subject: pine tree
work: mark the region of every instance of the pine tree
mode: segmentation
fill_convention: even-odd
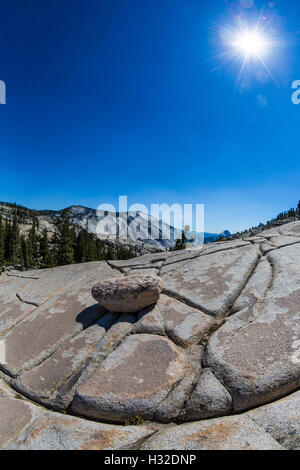
[[[86,245],[85,240],[85,236],[83,231],[81,230],[78,235],[77,237],[76,244],[75,256],[75,260],[77,263],[81,263],[85,261]]]
[[[74,253],[72,232],[70,226],[68,210],[64,210],[61,215],[61,217],[57,220],[56,224],[57,234],[57,265],[66,265],[74,263]]]
[[[38,244],[37,227],[38,224],[36,215],[35,217],[34,215],[32,222],[32,226],[29,233],[28,238],[28,256],[30,267],[37,266],[38,262],[39,250]]]
[[[187,244],[187,239],[185,234],[183,231],[182,236],[182,238],[181,239],[177,239],[176,242],[175,247],[169,251],[174,251],[181,250],[185,249]]]
[[[49,248],[49,244],[47,230],[45,229],[44,228],[42,236],[40,240],[40,254],[42,261],[42,266],[43,268],[47,268],[51,267],[50,252]]]
[[[21,261],[20,248],[20,236],[17,215],[15,211],[13,218],[13,223],[11,228],[10,241],[10,256],[11,256],[10,260],[12,263],[14,265]]]
[[[5,238],[4,227],[3,222],[2,215],[0,215],[0,273],[2,272],[3,264],[4,266],[5,250]]]
[[[106,260],[114,260],[115,258],[115,252],[112,246],[110,245],[106,253]]]
[[[96,259],[97,261],[104,260],[105,258],[105,249],[104,242],[98,238],[96,240]]]
[[[87,262],[91,262],[96,260],[96,245],[95,240],[93,236],[89,236],[88,239],[87,259]]]
[[[7,219],[6,218],[5,227],[5,260],[9,263],[11,262],[12,258],[12,229],[10,221]]]
[[[27,269],[31,267],[30,263],[29,248],[29,244],[27,240],[26,240],[24,236],[22,236],[21,239],[21,245],[23,260],[23,266]]]

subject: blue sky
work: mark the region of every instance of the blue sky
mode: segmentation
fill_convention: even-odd
[[[7,84],[7,105],[0,105],[0,154],[1,162],[0,185],[0,200],[17,202],[34,208],[59,209],[75,203],[95,207],[104,202],[116,204],[119,195],[127,195],[130,203],[205,203],[205,231],[218,232],[227,229],[234,231],[254,225],[296,205],[300,197],[300,173],[299,140],[300,107],[291,103],[291,83],[300,78],[300,3],[295,0],[282,0],[267,2],[211,0],[207,2],[196,0],[26,0],[1,0],[0,55],[0,78]],[[240,62],[232,60],[222,65],[222,53],[225,49],[223,28],[235,28],[238,15],[250,25],[262,17],[268,33],[277,40],[269,47],[266,62],[272,78],[258,59],[249,60],[239,81]]]

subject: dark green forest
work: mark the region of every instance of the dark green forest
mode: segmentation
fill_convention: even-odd
[[[12,218],[5,217],[0,213],[0,273],[6,266],[11,266],[18,269],[47,268],[70,264],[104,260],[123,259],[127,259],[137,256],[135,252],[127,248],[111,244],[106,241],[101,240],[93,234],[87,232],[87,230],[76,227],[70,223],[69,219],[68,210],[63,211],[61,215],[54,221],[55,232],[49,241],[47,230],[39,231],[39,224],[38,213],[26,209],[20,206],[14,206],[12,212]],[[20,231],[20,224],[29,224],[31,227],[26,236],[22,235]]]

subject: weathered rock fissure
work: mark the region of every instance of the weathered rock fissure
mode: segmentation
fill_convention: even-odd
[[[33,302],[27,301],[21,298],[19,294],[17,293],[16,292],[16,296],[19,301],[23,303],[37,307],[39,306],[38,304]]]

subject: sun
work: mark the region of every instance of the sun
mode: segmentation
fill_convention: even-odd
[[[235,83],[235,88],[239,90],[243,90],[250,87],[250,82],[254,81],[267,82],[270,78],[277,87],[281,86],[280,82],[284,79],[288,79],[288,61],[287,49],[288,45],[294,41],[291,34],[282,30],[281,23],[275,14],[267,13],[261,11],[257,13],[253,11],[251,15],[247,15],[240,12],[230,15],[226,23],[213,23],[211,27],[214,47],[215,51],[212,57],[214,64],[213,71],[222,69],[226,66],[228,73],[236,76]]]
[[[261,57],[265,55],[267,51],[268,47],[268,42],[266,37],[261,33],[257,31],[253,30],[254,31],[247,31],[238,33],[232,44],[235,49],[246,57]]]

